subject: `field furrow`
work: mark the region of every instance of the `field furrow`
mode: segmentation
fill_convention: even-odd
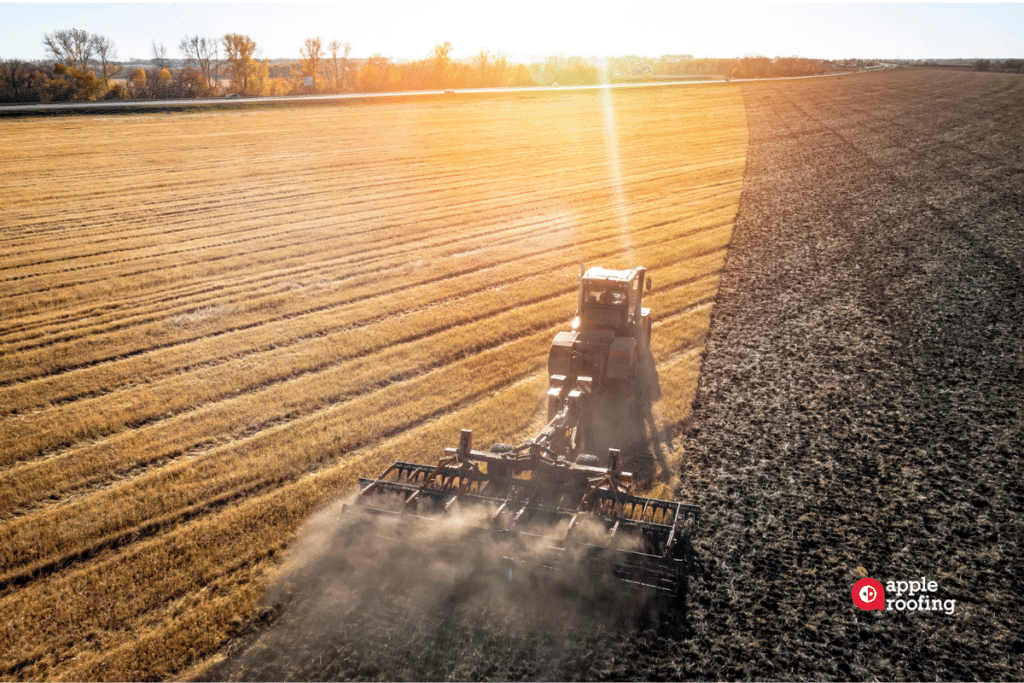
[[[0,383],[9,383],[141,353],[149,350],[218,334],[256,327],[267,322],[325,310],[331,306],[395,294],[413,287],[433,285],[452,279],[458,280],[488,269],[499,270],[509,253],[515,254],[510,261],[522,261],[532,255],[561,250],[570,244],[587,245],[605,238],[622,249],[623,239],[618,228],[609,219],[601,219],[583,239],[574,239],[574,235],[527,240],[523,243],[482,246],[452,254],[451,247],[421,250],[418,255],[441,261],[436,269],[426,270],[420,267],[426,259],[404,260],[385,270],[357,269],[348,279],[333,279],[317,291],[315,304],[292,288],[278,288],[261,296],[245,296],[239,293],[226,299],[204,300],[200,310],[215,310],[215,320],[179,320],[176,315],[112,331],[109,344],[98,346],[93,335],[83,332],[81,337],[51,346],[30,348],[0,359]],[[647,236],[671,235],[673,230],[689,232],[700,229],[703,220],[713,225],[730,212],[726,200],[715,195],[709,201],[705,211],[686,222],[653,223],[637,229]],[[516,264],[526,269],[532,264],[525,262]],[[447,292],[433,288],[443,296]]]
[[[319,260],[316,270],[293,270],[275,272],[257,283],[247,281],[223,283],[224,289],[215,290],[204,296],[194,292],[178,305],[196,307],[234,303],[242,294],[251,297],[266,291],[280,297],[281,277],[285,284],[294,284],[296,279],[315,277],[330,283],[335,289],[342,287],[345,278],[373,272],[381,280],[387,280],[393,289],[414,284],[402,279],[402,272],[388,269],[408,268],[408,259],[403,258],[406,253],[419,255],[419,260],[448,258],[469,253],[483,259],[491,256],[481,249],[488,246],[494,249],[536,240],[551,250],[563,246],[570,236],[558,241],[548,236],[560,218],[543,220],[540,225],[506,226],[512,234],[498,238],[489,237],[488,230],[493,231],[494,226],[488,226],[475,241],[468,234],[465,241],[447,239],[439,245],[414,242],[400,249],[388,245],[381,254],[364,246],[364,252],[343,255],[340,263],[333,264],[328,252]],[[169,294],[161,293],[150,307],[141,307],[142,299],[133,308],[140,311],[153,310],[141,322],[150,322],[162,311],[167,318],[168,300],[185,298],[172,296],[176,288]],[[135,320],[119,311],[120,317],[110,324],[86,328],[73,335],[66,335],[65,339],[96,332],[112,331],[131,326]],[[55,327],[50,339],[22,344],[2,345],[11,352],[30,350],[63,340],[58,335],[62,327]],[[617,234],[618,230],[605,219],[591,227],[582,243],[599,240],[603,235]],[[666,233],[667,223],[660,221],[637,227],[637,230],[657,229],[661,233]],[[696,216],[673,216],[668,219],[684,224],[693,222]],[[180,285],[183,289],[192,286],[179,278]],[[365,296],[373,294],[363,291],[355,293]],[[727,206],[727,198],[722,198],[720,203]],[[524,254],[517,253],[513,258],[521,258]],[[91,320],[96,310],[89,310]],[[492,258],[501,258],[499,251]]]
[[[501,289],[487,288],[458,299],[447,299],[443,306],[431,305],[408,313],[399,321],[388,319],[357,327],[347,327],[334,334],[318,333],[315,337],[292,344],[277,343],[262,353],[241,355],[238,345],[232,345],[237,351],[228,362],[196,368],[193,372],[175,375],[165,381],[158,381],[152,367],[147,368],[146,381],[132,390],[121,390],[116,395],[103,393],[95,385],[77,384],[79,390],[91,393],[91,397],[72,400],[50,394],[48,407],[28,415],[15,415],[0,420],[6,442],[0,443],[8,464],[72,444],[78,439],[107,435],[115,428],[143,426],[148,420],[174,415],[184,408],[195,407],[222,396],[229,396],[326,368],[347,359],[364,356],[386,346],[421,338],[443,329],[465,323],[495,325],[499,329],[516,330],[504,322],[483,320],[490,313],[506,313],[512,302],[518,307],[529,304],[535,318],[549,324],[570,317],[573,299],[571,282],[547,276],[527,279]],[[668,268],[658,286],[667,288],[679,283],[673,277],[697,278],[691,261],[722,248],[728,239],[728,226],[721,226],[700,239],[689,237],[690,246],[704,250],[704,254],[690,254],[681,271],[672,270],[662,255],[674,252],[659,248],[639,256],[654,266]],[[480,347],[485,343],[467,334],[467,341]],[[359,361],[376,366],[379,360],[370,356]],[[550,297],[558,299],[550,305],[536,303]],[[409,351],[417,356],[432,357],[434,353],[420,354],[415,348]],[[13,396],[8,410],[16,410],[18,405]],[[571,264],[561,264],[562,274],[571,268]],[[560,281],[562,286],[555,289],[551,285]],[[76,373],[83,379],[88,370]]]

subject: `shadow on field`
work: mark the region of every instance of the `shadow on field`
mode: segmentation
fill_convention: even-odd
[[[657,479],[667,481],[673,476],[664,451],[670,444],[669,434],[661,434],[653,413],[653,404],[661,398],[660,376],[653,356],[648,349],[642,357],[638,367],[638,380],[630,393],[611,392],[591,398],[591,430],[584,446],[585,452],[595,455],[600,466],[609,466],[608,452],[611,447],[621,451],[624,470],[633,474],[633,480],[641,490]]]
[[[204,679],[249,680],[476,680],[521,678],[571,680],[600,677],[608,640],[622,641],[639,632],[686,635],[685,606],[676,604],[670,613],[668,603],[604,575],[592,575],[593,559],[552,570],[538,537],[499,538],[486,529],[485,520],[459,512],[429,525],[411,517],[368,518],[344,512],[341,500],[311,517],[300,533],[260,611],[264,624],[236,643],[233,654],[200,674]]]

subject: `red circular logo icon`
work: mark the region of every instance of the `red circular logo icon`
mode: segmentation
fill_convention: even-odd
[[[852,599],[856,606],[863,610],[884,610],[885,606],[885,602],[884,589],[881,583],[871,578],[863,578],[854,585],[852,591]]]

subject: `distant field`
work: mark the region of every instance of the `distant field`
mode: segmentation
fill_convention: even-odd
[[[172,677],[214,652],[252,618],[268,572],[306,515],[395,459],[432,461],[468,427],[480,444],[526,437],[543,394],[549,339],[571,318],[579,262],[618,267],[646,264],[653,278],[654,346],[665,396],[655,409],[661,426],[670,430],[688,416],[710,313],[739,201],[747,139],[742,97],[735,85],[508,97],[467,101],[111,117],[92,116],[0,122],[0,246],[0,554],[0,678],[138,679]]]

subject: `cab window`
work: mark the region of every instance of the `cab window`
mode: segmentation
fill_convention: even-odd
[[[623,307],[627,301],[627,294],[625,290],[621,288],[609,287],[586,287],[584,293],[584,301],[585,305],[597,305],[615,307]]]

